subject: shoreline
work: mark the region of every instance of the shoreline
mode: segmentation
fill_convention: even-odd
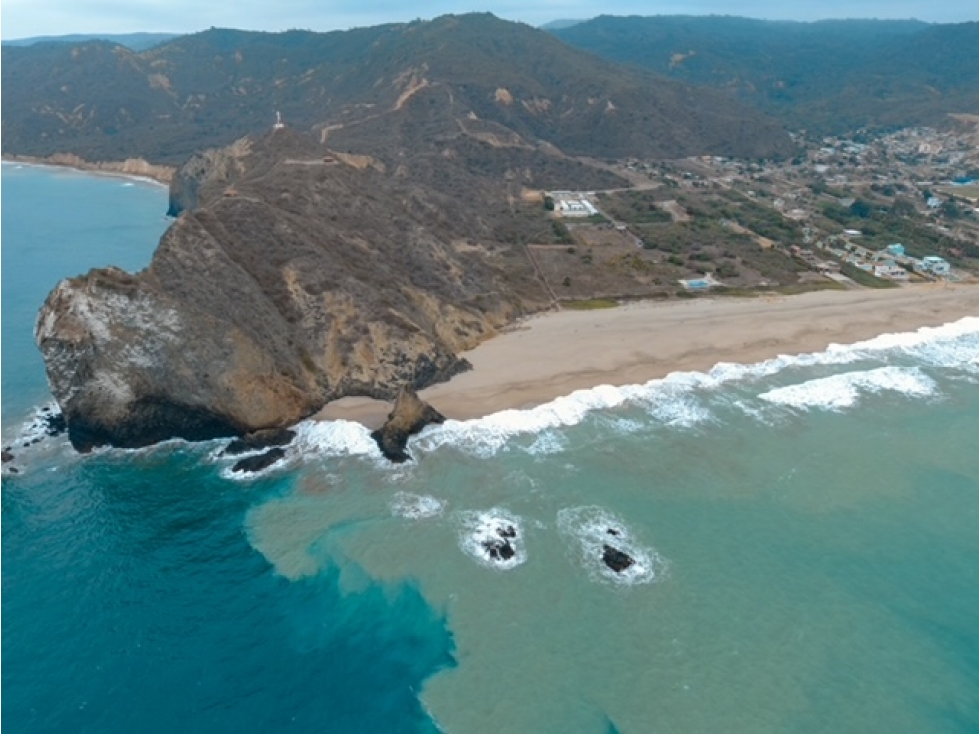
[[[709,298],[664,303],[645,301],[594,311],[567,310],[534,315],[461,355],[470,361],[474,369],[418,392],[420,396],[448,418],[462,420],[477,418],[508,409],[529,409],[579,390],[604,385],[642,384],[679,371],[705,372],[722,362],[752,364],[780,356],[824,351],[831,343],[851,344],[889,333],[911,332],[923,327],[935,327],[970,316],[979,317],[979,284],[926,284],[888,290],[818,291],[789,296],[761,296],[749,299]],[[316,420],[353,420],[374,429],[382,425],[392,404],[371,398],[347,397],[330,403],[312,417]]]
[[[66,169],[85,174],[110,177],[121,178],[161,187],[168,188],[177,168],[151,164],[142,159],[129,159],[123,161],[90,162],[70,154],[56,154],[46,158],[17,155],[3,155],[0,160],[5,164],[44,168]]]

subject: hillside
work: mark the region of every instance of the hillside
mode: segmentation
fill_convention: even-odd
[[[861,127],[888,127],[937,122],[948,112],[979,112],[979,23],[931,25],[915,21],[846,20],[809,23],[755,20],[731,17],[602,17],[551,32],[570,44],[614,61],[650,70],[692,84],[712,86],[783,120],[792,128],[804,128],[823,133],[842,133]]]
[[[480,135],[485,142],[536,148],[546,143],[570,155],[666,158],[708,153],[756,158],[786,155],[793,150],[788,137],[776,122],[713,90],[699,90],[645,71],[625,69],[568,46],[545,32],[481,14],[323,34],[297,31],[276,34],[215,30],[182,37],[141,53],[99,40],[78,45],[49,44],[2,48],[3,153],[42,156],[67,151],[93,161],[142,157],[154,163],[178,164],[205,147],[225,145],[241,136],[267,127],[278,109],[290,124],[354,152],[375,154],[380,146],[395,155],[405,146],[464,131]]]

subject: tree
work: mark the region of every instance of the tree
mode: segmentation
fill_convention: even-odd
[[[856,216],[864,219],[870,216],[872,209],[869,203],[858,198],[849,208],[851,213]]]
[[[914,217],[916,213],[916,209],[912,201],[906,198],[902,197],[895,199],[889,210],[890,215],[896,217]]]
[[[951,199],[942,204],[941,210],[944,216],[950,219],[958,219],[962,217],[963,213],[961,208],[955,200]]]

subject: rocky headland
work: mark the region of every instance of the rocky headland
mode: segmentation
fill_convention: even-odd
[[[392,400],[404,384],[418,389],[446,379],[468,367],[458,355],[520,316],[549,306],[549,301],[520,245],[501,242],[495,217],[506,200],[504,187],[467,174],[464,163],[441,167],[448,180],[464,186],[426,186],[424,173],[410,183],[383,160],[339,153],[285,127],[190,159],[171,183],[171,213],[179,216],[163,238],[148,268],[135,275],[111,267],[62,281],[48,297],[37,319],[36,340],[44,356],[51,388],[63,412],[72,444],[81,452],[103,444],[134,448],[173,437],[198,440],[288,426],[316,412],[327,402],[349,394]]]

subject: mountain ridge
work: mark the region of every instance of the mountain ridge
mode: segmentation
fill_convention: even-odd
[[[793,150],[789,138],[776,122],[712,90],[699,90],[646,72],[630,71],[568,46],[544,32],[483,13],[320,34],[298,30],[273,34],[215,29],[186,36],[141,53],[99,41],[73,46],[3,47],[3,153],[41,156],[69,152],[93,161],[141,157],[153,163],[178,164],[198,150],[226,145],[241,136],[266,128],[277,110],[295,127],[335,136],[366,154],[384,135],[377,130],[373,139],[350,133],[352,127],[366,124],[377,129],[379,115],[413,108],[412,122],[425,117],[441,130],[472,118],[507,127],[532,146],[545,142],[571,155],[673,157],[707,153],[751,157],[786,156]],[[419,100],[435,108],[418,113]]]
[[[732,96],[782,120],[788,127],[826,133],[846,133],[862,127],[898,127],[916,124],[935,124],[947,113],[979,111],[979,59],[973,50],[979,46],[979,23],[930,24],[919,21],[833,20],[812,22],[766,21],[730,16],[602,16],[570,27],[550,31],[567,43],[620,63],[643,68],[694,84],[725,90]]]

